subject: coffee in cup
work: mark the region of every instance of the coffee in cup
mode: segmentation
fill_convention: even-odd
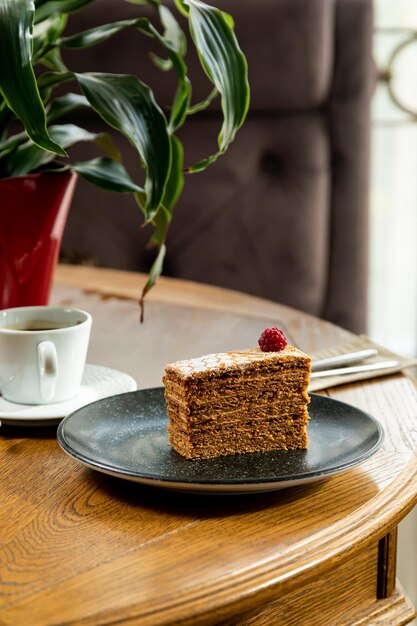
[[[12,330],[38,331],[43,330],[55,330],[60,328],[64,328],[79,324],[79,321],[74,323],[70,322],[66,323],[57,322],[49,320],[43,320],[39,319],[37,320],[28,320],[25,324],[21,325],[14,325],[6,326],[5,328]]]

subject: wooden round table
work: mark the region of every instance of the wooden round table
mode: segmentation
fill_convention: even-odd
[[[375,415],[387,432],[382,449],[363,464],[328,480],[274,492],[228,496],[189,494],[148,487],[92,471],[63,453],[56,441],[56,426],[36,427],[3,425],[0,430],[0,543],[1,547],[0,624],[4,626],[100,625],[109,624],[149,625],[174,624],[322,626],[404,624],[412,619],[414,611],[395,579],[396,527],[417,501],[417,394],[413,383],[403,374],[332,388],[327,393]],[[136,378],[139,388],[160,386],[165,363],[181,358],[254,345],[263,327],[281,324],[300,347],[310,353],[353,337],[347,331],[286,307],[243,294],[177,280],[161,279],[148,298],[144,324],[140,325],[137,298],[145,277],[134,273],[64,266],[58,269],[51,302],[83,308],[91,312],[94,320],[88,362],[122,370]]]

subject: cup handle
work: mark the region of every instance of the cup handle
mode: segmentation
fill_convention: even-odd
[[[58,374],[58,362],[56,348],[52,341],[43,341],[38,344],[37,349],[39,374],[40,394],[43,402],[49,402],[53,396],[55,389],[55,384]]]

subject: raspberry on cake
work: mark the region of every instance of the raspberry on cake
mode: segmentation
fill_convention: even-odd
[[[308,389],[311,367],[311,358],[298,349],[287,344],[285,339],[285,346],[281,349],[265,352],[258,348],[208,355],[167,365],[164,378],[166,404],[169,421],[168,430],[170,443],[178,453],[189,459],[205,459],[234,454],[264,451],[298,449],[306,449],[308,442],[307,431],[308,415],[307,406],[309,402]]]
[[[262,333],[258,341],[260,348],[265,352],[282,350],[288,343],[285,335],[283,331],[275,327],[271,327],[265,329]]]

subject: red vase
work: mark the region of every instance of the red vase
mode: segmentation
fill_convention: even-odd
[[[74,173],[54,173],[52,174],[37,174],[5,179],[0,179],[0,309],[19,306],[48,304],[54,269],[56,265],[63,234],[78,175]]]

